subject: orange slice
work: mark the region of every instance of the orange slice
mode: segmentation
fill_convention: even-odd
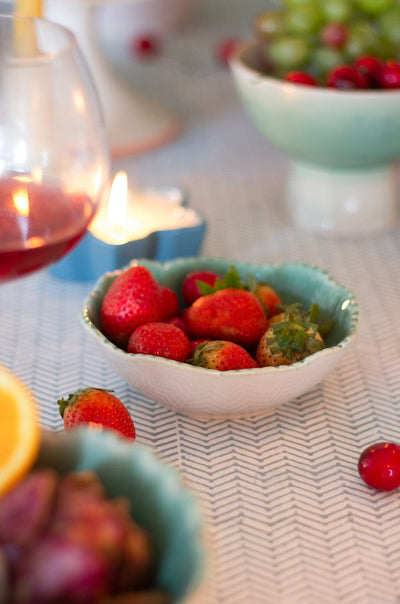
[[[28,388],[8,369],[0,365],[0,496],[19,482],[30,469],[36,458],[38,451],[40,439],[40,430],[37,418],[37,410],[35,398]]]

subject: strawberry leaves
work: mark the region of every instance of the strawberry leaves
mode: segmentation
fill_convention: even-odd
[[[215,284],[212,286],[204,282],[198,281],[196,282],[200,292],[203,295],[209,295],[214,293],[217,291],[230,288],[235,289],[243,289],[248,290],[248,288],[241,278],[239,273],[234,265],[231,265],[226,272],[223,278],[221,280],[220,278],[216,279]]]
[[[57,402],[59,406],[59,410],[61,417],[64,417],[65,410],[69,405],[73,405],[78,399],[94,390],[106,393],[112,393],[115,391],[110,389],[87,387],[75,391],[74,393],[70,393],[66,399],[64,398],[58,400]]]
[[[317,321],[319,316],[319,307],[315,304],[311,305],[310,310],[305,311],[299,303],[286,306],[283,320],[273,325],[273,336],[267,339],[267,343],[270,347],[272,354],[282,353],[287,359],[292,360],[296,354],[311,354],[317,352],[325,347],[324,343],[316,336],[319,329]]]
[[[77,427],[82,424],[99,426],[105,429],[114,430],[122,436],[134,440],[136,436],[135,426],[128,410],[118,397],[113,394],[114,390],[92,387],[86,387],[69,394],[65,399],[58,400],[59,410],[60,414],[63,418],[65,430]]]

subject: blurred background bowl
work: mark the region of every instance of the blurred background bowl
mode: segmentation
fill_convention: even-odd
[[[111,1],[104,1],[100,6],[96,18],[97,32],[104,43],[121,45],[127,48],[136,39],[154,37],[161,40],[173,34],[188,24],[196,7],[201,0],[117,0]]]
[[[178,474],[173,468],[161,462],[149,447],[122,438],[110,431],[102,431],[83,427],[67,431],[57,432],[43,431],[42,440],[36,467],[50,467],[61,473],[75,471],[92,470],[98,475],[109,497],[125,496],[129,499],[131,514],[135,521],[149,532],[154,541],[158,559],[158,568],[156,576],[156,586],[168,590],[172,603],[182,603],[199,586],[202,576],[204,557],[200,511],[194,495],[186,488]]]
[[[336,235],[365,236],[382,232],[395,226],[398,218],[398,186],[393,167],[400,158],[400,90],[343,90],[294,84],[266,75],[261,62],[258,44],[254,42],[242,45],[233,56],[230,64],[235,86],[244,108],[255,125],[268,141],[287,154],[290,159],[289,171],[284,196],[285,208],[292,223],[301,230],[316,233],[330,233]]]
[[[180,134],[182,127],[181,118],[164,103],[164,95],[149,96],[134,76],[129,77],[125,69],[117,69],[114,54],[130,55],[129,71],[131,71],[133,54],[130,50],[138,38],[146,43],[159,42],[189,21],[191,11],[198,0],[44,0],[44,16],[70,29],[75,35],[93,76],[103,108],[112,158],[125,157],[144,153],[168,143]]]
[[[84,326],[111,367],[135,390],[149,397],[165,407],[188,416],[224,419],[262,415],[310,390],[324,378],[342,359],[354,339],[358,317],[358,305],[352,293],[345,287],[339,284],[323,270],[311,265],[296,263],[285,263],[278,265],[241,263],[233,263],[244,280],[250,273],[259,280],[267,283],[277,291],[284,303],[301,302],[306,308],[315,302],[323,314],[333,320],[333,326],[325,341],[326,348],[293,365],[223,372],[198,367],[159,357],[139,354],[129,354],[109,341],[102,332],[99,318],[102,301],[112,282],[121,271],[105,274],[97,283],[94,290],[85,302],[81,318]],[[149,268],[159,282],[180,294],[182,281],[188,272],[203,269],[212,270],[223,275],[233,262],[225,259],[209,258],[183,258],[164,263],[145,260],[134,261]]]

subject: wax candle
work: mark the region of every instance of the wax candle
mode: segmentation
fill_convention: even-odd
[[[178,187],[151,188],[141,190],[128,187],[126,173],[118,173],[114,179],[109,196],[101,206],[90,226],[87,234],[79,245],[66,257],[51,268],[51,273],[58,278],[83,281],[95,280],[105,272],[115,270],[124,266],[135,258],[147,258],[164,261],[180,257],[196,256],[202,244],[206,228],[205,221],[198,212],[188,206],[186,195]]]
[[[154,231],[183,228],[197,224],[202,221],[193,210],[182,205],[182,190],[170,188],[166,191],[151,189],[142,190],[128,189],[127,174],[120,171],[115,177],[108,200],[103,203],[89,228],[90,232],[97,238],[108,244],[123,244],[133,240],[144,238]]]

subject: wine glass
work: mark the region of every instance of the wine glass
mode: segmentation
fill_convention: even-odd
[[[70,251],[84,234],[106,189],[109,178],[109,149],[102,112],[91,77],[74,35],[68,29],[47,20],[0,14],[0,282],[23,276],[53,263]]]

